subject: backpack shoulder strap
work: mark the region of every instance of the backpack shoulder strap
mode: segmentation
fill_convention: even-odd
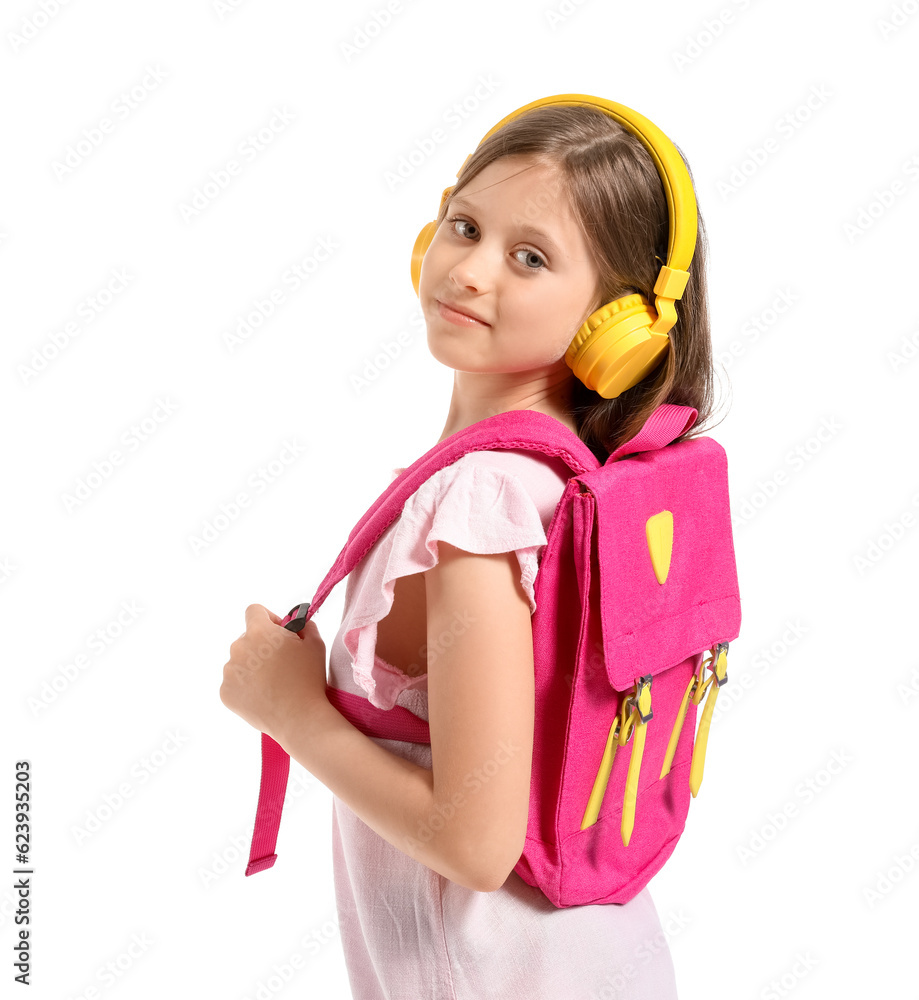
[[[690,406],[671,404],[661,404],[653,412],[637,434],[614,451],[607,460],[607,465],[617,461],[624,456],[638,452],[658,449],[666,446],[692,426],[697,419],[698,411]]]
[[[599,469],[599,462],[587,445],[554,417],[533,410],[514,410],[494,415],[467,427],[440,442],[403,471],[372,504],[351,531],[348,540],[320,585],[309,608],[308,619],[320,607],[328,594],[363,558],[375,542],[399,515],[408,499],[434,474],[473,451],[518,449],[539,452],[562,459],[575,475]]]
[[[311,618],[337,583],[351,572],[379,537],[401,512],[408,498],[432,475],[470,452],[482,450],[521,449],[539,452],[562,459],[575,474],[580,475],[601,467],[597,458],[579,438],[552,416],[531,410],[515,410],[497,414],[469,426],[440,442],[403,471],[375,501],[352,530],[345,545],[321,584],[306,612],[305,621]],[[272,867],[277,857],[275,849],[289,772],[290,756],[267,734],[261,733],[261,782],[246,876]],[[299,605],[280,622],[284,626],[299,613]]]

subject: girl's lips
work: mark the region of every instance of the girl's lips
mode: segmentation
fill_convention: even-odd
[[[472,326],[476,325],[485,326],[490,325],[449,307],[439,300],[437,300],[438,310],[443,318],[457,325]]]

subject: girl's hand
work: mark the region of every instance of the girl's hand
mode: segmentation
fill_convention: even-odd
[[[246,631],[230,645],[230,659],[224,666],[224,675],[219,694],[224,705],[254,727],[280,743],[283,735],[293,727],[299,727],[315,712],[332,707],[326,696],[326,649],[314,620],[309,620],[300,632],[295,633],[280,625],[280,618],[258,603],[245,608]]]

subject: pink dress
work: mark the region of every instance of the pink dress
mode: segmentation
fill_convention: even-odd
[[[364,823],[344,802],[333,796],[333,851],[335,888],[344,955],[354,1000],[568,1000],[572,997],[605,997],[665,1000],[677,997],[672,961],[655,907],[647,887],[626,905],[592,905],[558,909],[513,871],[499,890],[485,894],[458,885],[398,850]],[[375,655],[376,627],[392,607],[395,578],[427,570],[437,562],[439,540],[476,553],[516,552],[532,612],[536,609],[533,586],[551,518],[570,472],[561,461],[526,451],[472,452],[434,475],[408,500],[401,516],[389,526],[348,579],[342,624],[330,648],[330,685],[368,698],[384,710],[398,704],[427,720],[427,674],[410,677]],[[426,768],[432,767],[430,746],[374,738],[379,745]]]

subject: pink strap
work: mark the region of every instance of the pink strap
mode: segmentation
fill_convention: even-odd
[[[275,849],[288,781],[290,758],[280,745],[266,734],[261,733],[261,780],[250,854],[245,874],[249,876],[272,867],[277,859]],[[366,735],[424,744],[430,744],[429,724],[400,705],[388,710],[379,709],[362,696],[326,686],[326,697],[353,725]],[[280,625],[286,625],[291,619],[293,611],[281,620]]]
[[[335,585],[348,575],[392,522],[400,515],[408,498],[435,473],[468,453],[479,450],[524,449],[536,451],[562,459],[576,475],[599,469],[599,462],[585,443],[553,417],[537,411],[516,410],[499,413],[461,430],[439,443],[404,470],[374,502],[353,528],[343,549],[319,586],[311,604],[310,615],[317,611]]]
[[[251,845],[249,861],[245,872],[246,876],[272,867],[276,860],[275,846],[288,780],[290,757],[268,734],[261,733],[262,768],[256,822]]]
[[[651,415],[637,434],[614,451],[605,463],[609,465],[625,455],[662,448],[679,436],[694,424],[699,412],[693,407],[671,404],[661,404]]]
[[[367,698],[338,689],[327,687],[326,694],[330,702],[357,728],[366,735],[421,744],[430,744],[429,723],[398,704],[389,710],[383,710],[372,705]]]
[[[523,410],[496,414],[445,439],[405,470],[378,498],[360,520],[309,605],[307,620],[313,616],[333,587],[350,573],[390,523],[398,516],[409,496],[430,476],[472,450],[533,448],[563,459],[577,475],[600,466],[588,447],[558,421],[537,411]],[[271,867],[277,858],[275,849],[289,771],[289,756],[274,740],[262,733],[262,764],[261,781],[247,876]],[[399,705],[388,711],[377,709],[362,697],[327,687],[328,699],[364,734],[419,743],[430,743],[428,724]],[[651,416],[639,433],[610,456],[606,464],[633,452],[663,447],[695,422],[697,411],[691,407],[662,404]],[[290,614],[280,621],[282,626],[292,619]]]

